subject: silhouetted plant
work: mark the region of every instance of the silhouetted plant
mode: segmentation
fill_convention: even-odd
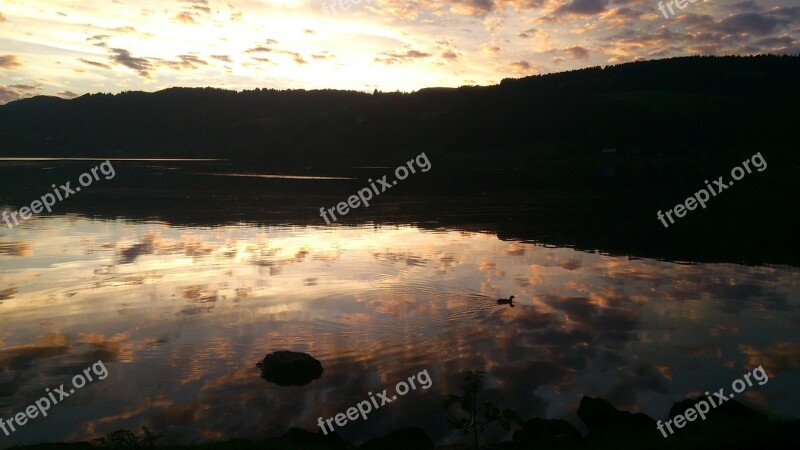
[[[495,406],[490,402],[485,402],[481,419],[478,414],[478,394],[483,385],[483,379],[485,372],[478,370],[465,372],[462,387],[462,395],[449,394],[443,403],[445,408],[449,410],[454,404],[460,405],[460,411],[456,411],[455,415],[447,418],[451,427],[472,435],[474,449],[479,449],[478,434],[483,431],[487,425],[496,421],[504,430],[509,431],[513,422],[521,427],[522,421],[515,411],[508,409],[501,409]]]
[[[119,448],[147,448],[154,447],[158,440],[164,437],[165,433],[161,432],[157,434],[152,433],[149,428],[143,426],[143,436],[138,437],[132,432],[128,430],[120,430],[110,433],[108,436],[93,440],[97,445],[102,447]]]

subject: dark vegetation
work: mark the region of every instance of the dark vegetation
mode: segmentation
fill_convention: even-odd
[[[800,92],[800,56],[763,56],[755,57],[688,57],[583,69],[570,72],[505,80],[498,86],[424,89],[413,93],[365,93],[330,90],[258,90],[239,92],[216,89],[173,88],[154,93],[92,94],[69,100],[41,96],[0,106],[0,155],[44,156],[209,157],[298,167],[332,165],[347,167],[372,164],[383,165],[409,156],[409,148],[435,150],[439,164],[449,167],[525,167],[540,160],[568,160],[593,157],[606,146],[633,152],[641,158],[661,158],[668,160],[730,157],[743,147],[790,152]]]

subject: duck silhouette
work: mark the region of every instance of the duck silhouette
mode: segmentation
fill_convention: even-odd
[[[502,305],[508,304],[509,305],[512,307],[514,307],[513,299],[516,298],[512,295],[507,299],[502,299],[502,298],[497,300],[497,304]]]

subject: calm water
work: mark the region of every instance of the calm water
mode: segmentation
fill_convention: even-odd
[[[24,226],[0,232],[0,416],[9,417],[98,360],[104,361],[110,375],[85,387],[9,437],[0,436],[0,445],[93,438],[120,429],[138,430],[143,424],[166,432],[170,442],[189,442],[280,435],[294,425],[316,432],[316,418],[332,416],[424,369],[432,376],[432,389],[415,391],[338,431],[355,442],[404,426],[421,426],[439,443],[459,441],[461,435],[448,429],[441,396],[459,392],[460,372],[479,368],[489,372],[484,398],[529,417],[563,418],[580,425],[574,412],[582,395],[600,396],[620,407],[661,417],[684,396],[729,386],[731,381],[760,364],[770,373],[769,383],[748,389],[743,400],[770,413],[800,416],[799,272],[796,268],[706,264],[691,265],[580,252],[572,249],[503,241],[492,235],[445,230],[431,231],[410,226],[310,227],[175,227],[168,224],[97,220],[74,216],[35,217]],[[255,364],[269,352],[284,349],[307,352],[323,362],[323,377],[303,387],[278,387],[260,378]],[[514,294],[517,306],[498,305],[495,299]]]

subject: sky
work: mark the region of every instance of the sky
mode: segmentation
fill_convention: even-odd
[[[497,84],[500,80],[633,61],[692,55],[800,54],[800,0],[688,1],[665,0],[661,11],[656,0],[173,0],[102,1],[36,0],[0,0],[0,104],[35,95],[53,95],[69,98],[95,92],[155,91],[174,86],[196,87],[207,86],[239,90],[259,88],[411,91],[423,88]]]

